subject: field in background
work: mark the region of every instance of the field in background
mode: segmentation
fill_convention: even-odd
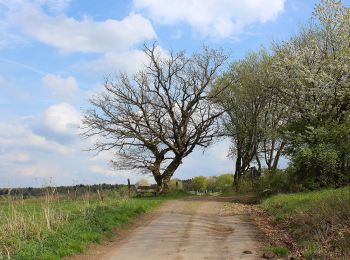
[[[104,194],[103,199],[100,194],[87,195],[81,198],[74,200],[57,197],[49,191],[45,196],[37,198],[21,199],[9,196],[4,199],[0,200],[0,259],[58,259],[78,252],[82,252],[91,242],[99,242],[103,237],[111,235],[114,227],[123,227],[129,223],[137,216],[152,209],[161,203],[161,199],[128,199],[115,192]]]
[[[350,255],[350,187],[301,193],[285,194],[276,195],[264,200],[260,206],[266,210],[270,214],[275,217],[275,223],[285,228],[304,248],[304,256],[308,259],[349,259]]]

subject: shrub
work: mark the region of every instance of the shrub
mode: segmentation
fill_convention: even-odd
[[[253,192],[259,195],[276,194],[274,193],[294,191],[298,189],[291,178],[290,173],[285,170],[272,170],[264,169],[262,172],[262,176],[256,180],[252,180],[248,175],[243,175],[240,181],[239,188],[239,193],[246,193]]]
[[[216,184],[217,190],[221,191],[222,192],[228,192],[232,190],[232,186],[234,178],[232,174],[223,174],[219,176],[218,176],[216,180]]]
[[[340,124],[336,123],[326,123],[324,126],[315,128],[311,127],[306,127],[302,133],[295,136],[287,151],[291,158],[291,168],[295,181],[303,185],[304,188],[311,190],[318,189],[322,187],[338,187],[350,184],[350,123],[344,123]]]
[[[262,176],[257,183],[258,191],[261,192],[268,189],[271,190],[272,193],[276,193],[290,191],[290,182],[288,174],[286,171],[280,170],[276,169],[278,170],[264,170]]]
[[[261,206],[274,216],[276,221],[288,227],[292,235],[301,243],[305,250],[305,257],[308,259],[350,259],[350,250],[349,246],[350,242],[350,186],[337,189],[330,189],[308,192],[277,195],[264,200]]]

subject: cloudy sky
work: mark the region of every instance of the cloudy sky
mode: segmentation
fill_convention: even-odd
[[[145,60],[140,49],[143,43],[155,41],[165,50],[185,50],[189,54],[204,44],[213,47],[221,47],[231,54],[231,60],[241,58],[248,50],[255,50],[262,45],[267,46],[273,40],[282,40],[297,32],[300,25],[308,20],[317,1],[293,0],[176,0],[172,1],[158,0],[88,0],[0,0],[0,187],[15,186],[41,186],[47,183],[62,185],[82,183],[125,183],[128,175],[134,182],[138,179],[137,175],[110,169],[108,163],[110,155],[106,153],[98,155],[82,151],[89,146],[89,141],[82,141],[77,134],[82,111],[88,107],[87,98],[100,91],[104,76],[120,71],[133,74]],[[177,172],[175,177],[188,178],[197,175],[216,175],[233,170],[233,162],[226,156],[229,142],[224,140],[205,151],[197,151],[187,158]]]

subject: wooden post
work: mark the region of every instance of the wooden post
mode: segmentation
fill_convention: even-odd
[[[130,180],[128,177],[128,193],[129,199],[131,196],[131,187]]]
[[[176,190],[178,190],[178,185],[179,187],[178,181],[176,181]]]

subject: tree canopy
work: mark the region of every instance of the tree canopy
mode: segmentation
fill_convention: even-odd
[[[231,153],[235,159],[235,180],[238,184],[240,178],[252,165],[265,166],[271,171],[275,171],[282,154],[290,159],[290,169],[296,176],[297,182],[302,183],[312,182],[319,186],[340,185],[350,182],[350,115],[349,111],[350,107],[350,9],[344,6],[341,1],[325,0],[316,6],[310,24],[302,28],[300,32],[289,40],[272,43],[272,49],[249,53],[243,60],[235,61],[220,79],[213,92],[219,90],[220,94],[216,100],[226,112],[223,118],[224,133],[232,140]],[[222,92],[222,83],[225,87]]]

